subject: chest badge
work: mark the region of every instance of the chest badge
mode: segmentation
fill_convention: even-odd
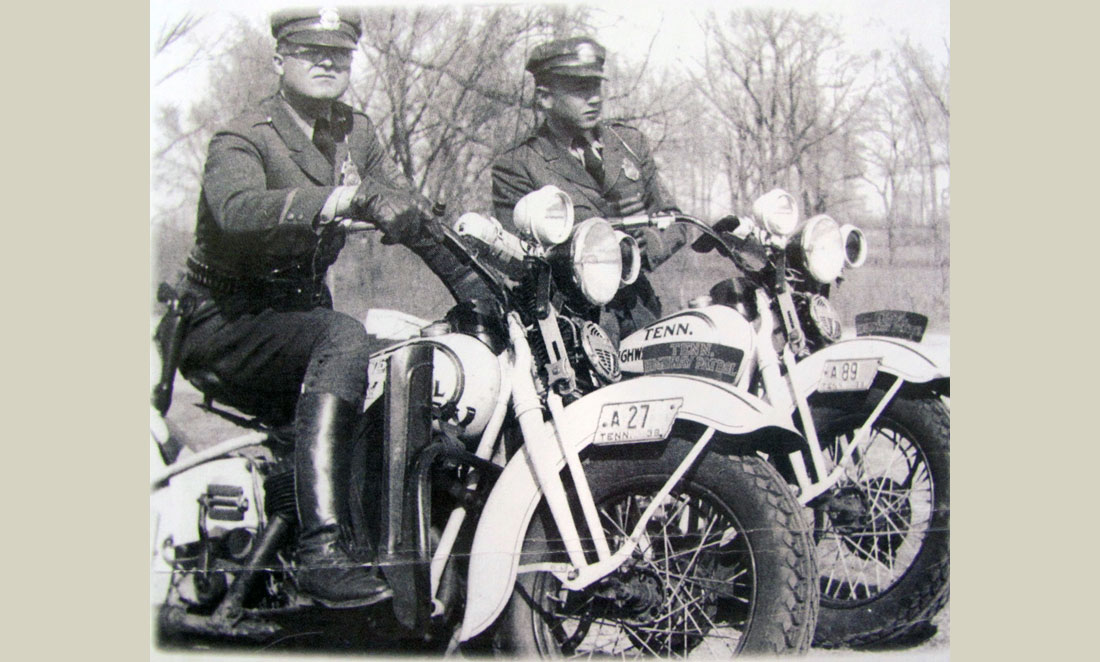
[[[345,158],[340,168],[340,184],[347,186],[358,186],[362,180],[359,172],[349,153]]]
[[[636,164],[630,159],[624,159],[622,171],[625,176],[632,181],[637,181],[640,177],[641,174]]]

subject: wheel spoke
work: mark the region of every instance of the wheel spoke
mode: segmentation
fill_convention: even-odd
[[[708,497],[676,489],[657,507],[632,558],[620,570],[586,589],[587,595],[570,594],[565,601],[543,597],[545,626],[552,630],[547,640],[556,641],[565,655],[574,658],[702,655],[727,657],[736,652],[751,619],[755,580],[752,560],[741,555],[752,550],[738,523],[724,507],[715,507]],[[617,543],[628,539],[646,509],[652,506],[652,496],[644,492],[624,494],[597,504],[606,535]],[[556,581],[551,575],[543,574],[544,582]]]

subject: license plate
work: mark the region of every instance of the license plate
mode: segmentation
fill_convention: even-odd
[[[633,443],[662,440],[667,437],[678,412],[683,403],[683,398],[671,398],[619,403],[604,404],[600,412],[594,443],[599,444],[610,444]]]
[[[825,362],[818,388],[819,392],[859,391],[868,389],[876,376],[881,359],[876,358],[872,359],[857,359],[829,360]]]

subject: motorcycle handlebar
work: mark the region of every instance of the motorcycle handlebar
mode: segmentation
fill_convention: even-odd
[[[651,215],[636,215],[607,220],[617,229],[626,229],[644,227],[654,227],[661,230],[666,229],[674,223],[683,223],[693,226],[715,242],[720,251],[727,257],[733,259],[736,250],[727,237],[716,231],[708,224],[700,218],[679,212]]]

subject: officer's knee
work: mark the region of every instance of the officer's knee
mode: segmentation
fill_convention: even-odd
[[[304,392],[331,392],[351,402],[359,402],[364,391],[369,360],[369,350],[368,335],[363,325],[352,317],[342,313],[330,312],[326,320],[326,327],[320,341],[312,353],[303,386]]]
[[[323,343],[351,350],[361,347],[366,348],[368,344],[368,335],[363,324],[347,314],[329,311],[331,313]]]

